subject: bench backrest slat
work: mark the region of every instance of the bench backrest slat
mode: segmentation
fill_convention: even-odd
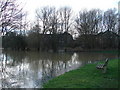
[[[107,58],[104,64],[104,66],[107,66],[108,62],[108,60]]]

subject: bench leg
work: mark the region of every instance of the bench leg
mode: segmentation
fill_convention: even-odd
[[[106,73],[107,67],[104,67],[103,72],[104,73]]]

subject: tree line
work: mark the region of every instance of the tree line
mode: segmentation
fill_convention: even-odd
[[[54,7],[44,7],[36,10],[35,14],[36,16],[36,20],[34,24],[29,27],[28,28],[30,28],[29,33],[26,33],[22,34],[24,29],[24,31],[27,31],[27,28],[24,28],[29,24],[22,19],[25,17],[26,17],[26,13],[21,10],[24,8],[19,8],[19,4],[18,6],[16,3],[17,0],[1,0],[0,3],[0,31],[2,32],[3,36],[3,48],[8,48],[25,50],[27,47],[27,49],[34,48],[38,50],[42,49],[45,50],[48,48],[47,50],[52,49],[57,49],[57,47],[59,43],[57,42],[56,35],[65,33],[66,32],[74,36],[77,41],[78,42],[76,43],[81,43],[78,39],[79,38],[83,35],[85,36],[88,35],[96,35],[100,33],[101,32],[110,31],[116,33],[117,35],[120,30],[119,29],[119,25],[118,20],[119,22],[119,16],[117,11],[114,7],[114,9],[109,9],[105,11],[99,10],[101,9],[96,9],[86,10],[86,9],[79,11],[79,13],[75,15],[74,16],[74,11],[69,7],[62,7],[58,9],[57,9]],[[52,38],[47,41],[45,39],[45,35],[48,34],[53,35],[50,37]],[[71,41],[71,45],[67,45],[66,47],[68,46],[75,47],[75,46],[79,47],[80,44],[78,46],[74,44]],[[84,37],[84,39],[81,39],[88,43],[89,42],[88,37]],[[19,30],[20,32],[20,34],[14,32],[15,30]],[[76,39],[76,35],[77,37],[77,39]],[[49,40],[49,44],[48,42]]]

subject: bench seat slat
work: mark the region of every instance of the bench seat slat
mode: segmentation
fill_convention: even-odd
[[[101,65],[97,65],[96,68],[99,69],[103,69],[104,68],[104,64],[99,64]]]

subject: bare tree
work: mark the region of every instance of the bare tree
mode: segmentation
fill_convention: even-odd
[[[59,32],[57,30],[58,28],[58,22],[59,24],[58,19],[58,11],[57,13],[56,8],[52,7],[51,9],[51,13],[49,19],[49,24],[50,26],[49,31],[51,34],[55,34]]]
[[[42,32],[43,30],[43,34],[45,34],[49,31],[50,25],[50,21],[49,23],[51,12],[52,14],[52,9],[48,7],[45,7],[41,9],[37,9],[36,11],[36,15],[38,19],[40,22],[41,23],[43,24],[41,26],[43,27]]]
[[[72,22],[71,21],[72,12],[71,8],[67,7],[62,7],[64,8],[60,8],[58,12],[59,12],[59,21],[61,28],[61,32],[65,32],[63,31],[68,32],[69,32],[70,27],[71,27]]]
[[[55,33],[63,33],[64,31],[68,32],[70,28],[71,24],[71,20],[72,10],[70,8],[66,7],[61,8],[58,10],[57,11],[55,7],[46,7],[42,8],[40,11],[40,9],[36,10],[36,14],[38,19],[39,19],[40,22],[42,22],[43,31],[43,35],[44,34],[48,32],[52,34]]]
[[[41,30],[40,26],[37,24],[31,28],[31,32],[30,33],[32,33],[32,32],[38,34],[36,33],[40,34]]]
[[[22,18],[24,15],[22,11],[22,7],[21,9],[20,7],[17,3],[17,0],[0,0],[0,25],[1,31],[4,35],[6,31],[7,32],[8,32],[17,28],[21,29],[19,28],[21,28],[21,24]]]
[[[102,11],[98,9],[94,9],[92,10],[91,10],[87,13],[89,13],[88,16],[88,20],[90,21],[88,21],[90,25],[89,27],[90,33],[91,34],[98,34],[98,32],[102,29],[101,24],[102,26]]]
[[[116,11],[116,9],[110,9],[104,12],[103,21],[104,29],[110,31],[116,32],[116,28],[117,20],[117,15],[118,15]]]
[[[41,22],[40,23],[42,22],[43,32],[43,34],[46,34],[48,31],[50,34],[57,33],[58,21],[58,13],[55,7],[45,7],[40,10],[38,9],[36,12],[37,16],[37,20]]]
[[[87,21],[88,17],[88,12],[84,10],[83,12],[79,12],[79,14],[77,18],[75,20],[76,24],[75,27],[78,32],[80,35],[83,34],[87,34],[88,30],[89,26],[88,28],[88,22],[87,24],[88,20]]]
[[[102,15],[101,11],[97,9],[94,9],[89,11],[85,10],[81,12],[79,12],[79,14],[77,18],[75,20],[75,27],[80,35],[85,34],[97,34],[99,30],[102,19]]]

